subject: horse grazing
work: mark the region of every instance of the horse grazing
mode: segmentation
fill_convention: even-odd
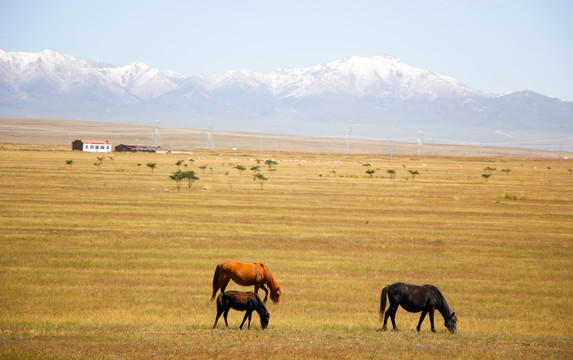
[[[391,318],[393,329],[397,330],[395,319],[395,315],[399,305],[409,312],[422,312],[416,329],[418,332],[425,317],[429,312],[431,327],[431,331],[435,333],[434,320],[434,310],[438,310],[442,315],[444,319],[444,325],[451,333],[457,333],[457,319],[454,312],[452,312],[445,298],[438,288],[432,285],[425,285],[419,286],[399,282],[384,287],[381,294],[380,313],[381,320],[386,306],[386,297],[388,297],[390,303],[384,317],[383,330],[387,330],[387,321],[389,316]]]
[[[240,326],[240,330],[242,328],[247,318],[248,318],[248,328],[249,330],[253,311],[257,311],[259,315],[262,329],[266,329],[268,326],[270,315],[260,298],[254,292],[249,292],[227,291],[219,295],[217,299],[217,316],[213,328],[216,328],[218,320],[221,314],[224,314],[225,323],[228,329],[227,315],[231,308],[241,311],[247,311]]]
[[[221,288],[221,293],[225,292],[226,287],[231,279],[239,285],[246,286],[255,285],[254,293],[258,295],[258,289],[262,288],[265,292],[264,302],[266,303],[269,291],[265,286],[265,284],[269,286],[271,300],[276,303],[280,302],[281,290],[279,284],[268,268],[261,263],[245,263],[234,261],[227,261],[217,265],[214,275],[213,282],[213,291],[211,301],[215,299],[217,291]]]

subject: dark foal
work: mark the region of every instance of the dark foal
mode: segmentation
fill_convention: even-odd
[[[228,327],[227,316],[230,309],[232,308],[239,311],[247,311],[240,326],[241,330],[248,317],[248,328],[249,330],[253,311],[255,311],[259,314],[262,330],[268,327],[270,316],[264,304],[257,295],[253,292],[226,291],[217,297],[217,316],[213,328],[216,328],[218,319],[223,313],[226,326]]]
[[[434,311],[437,310],[441,313],[444,319],[444,325],[451,333],[457,333],[457,319],[454,312],[452,312],[445,298],[438,288],[432,285],[425,285],[421,286],[402,283],[394,283],[383,288],[381,296],[380,311],[380,317],[384,316],[383,330],[386,330],[387,321],[390,316],[394,330],[396,330],[395,315],[399,305],[409,312],[422,312],[417,327],[417,331],[420,331],[421,325],[426,315],[429,314],[432,332],[436,331],[434,325]],[[390,303],[388,310],[384,313],[386,302],[386,296]]]

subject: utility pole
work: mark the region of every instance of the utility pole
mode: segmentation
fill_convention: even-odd
[[[418,131],[418,155],[424,155],[423,146],[423,131]]]
[[[207,148],[210,149],[214,149],[214,146],[212,133],[213,125],[211,124],[209,124],[209,129],[207,133]]]
[[[391,138],[392,137],[388,136],[388,141],[387,139],[388,145],[388,153],[391,160],[392,158],[392,145]]]
[[[159,120],[156,120],[156,127],[154,128],[153,137],[153,145],[156,146],[161,146],[161,140],[159,128],[160,122]]]

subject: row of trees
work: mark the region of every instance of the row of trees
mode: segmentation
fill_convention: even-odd
[[[180,168],[169,177],[175,181],[178,191],[180,191],[181,182],[187,181],[189,190],[194,182],[199,179],[192,170],[186,171],[181,171],[181,165],[188,165],[184,164],[184,160],[178,160],[175,164]],[[259,183],[261,187],[261,191],[263,191],[264,182],[268,180],[260,171],[260,165],[252,166],[250,170],[256,172],[253,175],[253,180]],[[498,169],[487,166],[481,176],[485,179],[486,183],[492,175],[493,172]],[[278,164],[275,160],[267,159],[263,163],[268,166],[269,170],[275,170],[273,167]],[[372,169],[369,163],[362,164],[368,168],[365,172],[372,178],[376,170]],[[98,160],[93,164],[100,169],[105,159],[105,156],[95,158]],[[396,176],[396,171],[393,169],[386,170],[391,180],[394,180]],[[238,170],[240,174],[248,168],[240,164],[237,164],[234,168]],[[157,163],[149,162],[145,165],[150,168],[153,174],[154,170],[157,166]],[[414,180],[419,173],[417,170],[407,170]],[[73,160],[66,160],[66,163],[72,170]],[[507,176],[512,169],[502,169],[501,171],[506,173]],[[208,165],[203,165],[198,168],[203,169],[203,174]],[[261,160],[257,159],[257,163],[260,164]],[[571,174],[573,170],[569,169],[568,170]],[[140,166],[143,164],[139,163],[136,165]],[[193,162],[195,160],[191,159],[189,161]],[[211,173],[213,173],[213,169],[211,168]],[[114,159],[110,155],[110,159]]]
[[[181,165],[188,166],[184,164],[184,160],[178,160],[175,164],[179,169],[170,175],[170,179],[175,180],[177,189],[179,192],[182,183],[186,182],[190,190],[195,181],[199,179],[193,170],[189,170],[185,171],[181,170]],[[262,192],[263,191],[264,183],[268,180],[260,171],[260,166],[251,166],[251,170],[256,172],[253,176],[253,180],[259,183]],[[274,170],[273,167],[278,164],[275,160],[269,159],[264,161],[264,164],[268,166],[270,170]],[[102,156],[96,158],[97,160],[94,164],[99,170],[106,157]],[[153,173],[158,164],[154,162],[149,162],[145,165],[150,168]],[[247,168],[240,164],[233,167],[237,169],[242,175],[242,171],[246,170]],[[74,161],[72,160],[66,160],[66,164],[70,167],[71,171]],[[203,169],[203,174],[208,165],[203,165],[198,168]],[[194,161],[193,159],[189,159],[190,163]],[[258,164],[262,161],[256,160]],[[140,166],[143,164],[139,163],[136,165]],[[212,173],[214,169],[210,168]]]
[[[191,189],[192,183],[199,179],[192,170],[182,171],[180,167],[184,160],[180,160],[175,163],[180,168],[174,172],[169,177],[176,182],[177,190],[180,191],[181,183],[187,180],[188,188]],[[268,179],[260,172],[260,166],[253,166],[250,170],[255,172],[253,175],[253,181],[258,182],[263,192],[264,184]],[[269,168],[271,170],[273,166],[277,164],[275,160],[266,160],[265,163]],[[238,164],[234,168],[238,170],[240,174],[247,169],[245,166]],[[203,174],[208,165],[203,165],[198,168],[203,169]],[[260,164],[260,160],[256,161]],[[211,172],[212,174],[212,168],[210,168]]]
[[[370,168],[371,164],[367,163],[362,165],[367,167],[369,168],[365,171],[370,177],[374,177],[373,176],[376,171],[375,170]],[[390,179],[394,180],[396,176],[396,171],[393,169],[389,169],[385,171],[389,174],[390,178]],[[409,174],[413,177],[411,178],[414,179],[416,175],[419,175],[419,172],[416,170],[408,170]]]

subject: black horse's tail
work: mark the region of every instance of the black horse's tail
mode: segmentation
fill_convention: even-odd
[[[387,286],[382,289],[380,304],[380,308],[379,312],[380,316],[380,319],[383,320],[384,315],[384,311],[386,307],[386,302],[389,286]]]
[[[213,292],[211,300],[212,301],[214,300],[216,292],[216,290],[215,290],[219,282],[219,274],[220,268],[219,270],[219,265],[217,265],[214,275],[213,279],[213,283],[212,288],[213,286]]]

